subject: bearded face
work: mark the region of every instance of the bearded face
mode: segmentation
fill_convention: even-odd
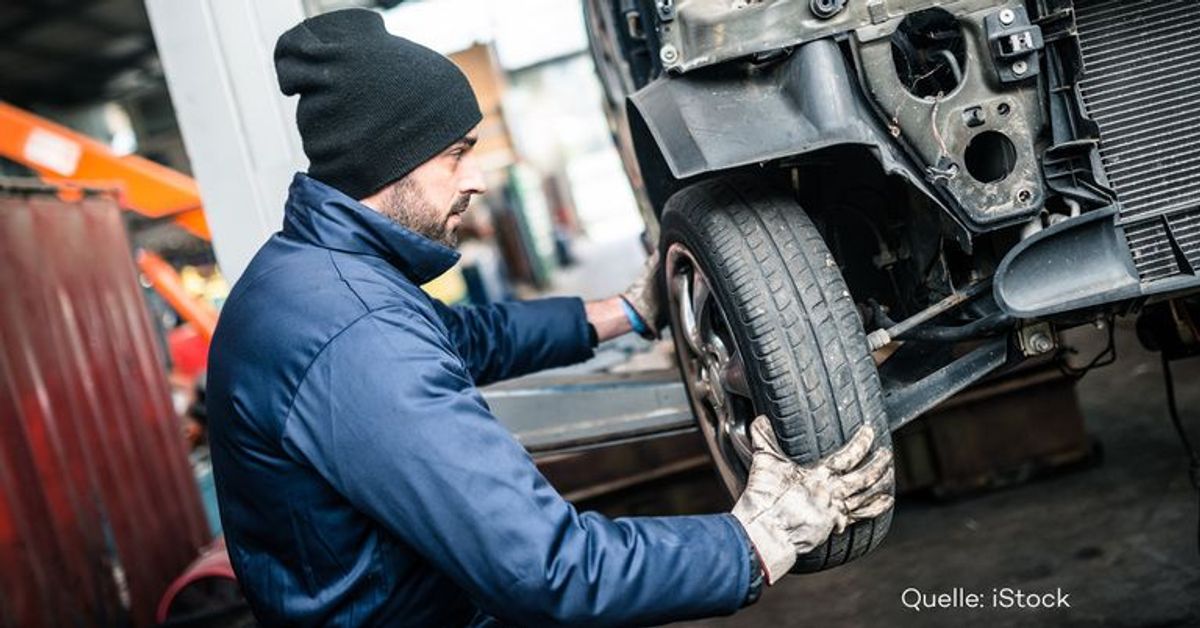
[[[461,215],[467,210],[471,196],[467,194],[461,194],[454,198],[449,207],[440,207],[427,195],[418,182],[408,176],[395,183],[381,196],[379,211],[385,216],[411,231],[452,248],[458,244],[458,229],[462,221]]]
[[[455,247],[458,242],[458,230],[462,222],[462,215],[468,208],[471,197],[487,192],[484,176],[473,150],[478,140],[478,130],[474,129],[466,135],[398,180],[360,201],[398,224],[422,236],[450,247]]]

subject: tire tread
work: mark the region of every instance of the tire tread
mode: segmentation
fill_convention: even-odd
[[[715,282],[730,289],[720,291],[733,305],[724,309],[745,337],[737,340],[746,357],[748,373],[772,423],[781,446],[795,461],[809,465],[841,446],[865,421],[876,427],[878,445],[891,447],[878,376],[853,299],[817,228],[788,193],[768,186],[758,177],[736,176],[707,180],[677,193],[668,203],[663,218],[664,237],[681,239],[711,264]],[[858,523],[798,560],[796,571],[809,572],[836,566],[857,558],[880,543],[890,524],[891,512],[874,520]]]

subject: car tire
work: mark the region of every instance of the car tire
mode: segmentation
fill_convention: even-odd
[[[734,498],[742,492],[749,466],[748,423],[759,414],[767,414],[782,448],[798,463],[811,464],[839,448],[864,423],[875,427],[877,448],[892,448],[879,377],[865,338],[862,322],[838,267],[817,229],[789,191],[753,175],[710,179],[681,190],[668,201],[661,220],[661,246],[671,327],[681,371],[695,415],[723,482]],[[815,550],[800,557],[793,573],[813,572],[844,564],[877,547],[890,526],[891,511],[875,519],[856,523]]]

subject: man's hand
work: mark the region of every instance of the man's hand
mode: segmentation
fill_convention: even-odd
[[[827,540],[831,533],[844,531],[853,522],[878,517],[894,505],[890,491],[894,478],[891,451],[879,450],[867,459],[875,434],[870,426],[862,426],[842,448],[810,467],[804,467],[790,460],[779,447],[767,418],[759,415],[752,424],[750,432],[755,451],[746,489],[731,512],[743,525],[759,556],[767,583],[772,584],[788,572],[800,554],[810,551]]]
[[[658,319],[660,306],[657,283],[661,269],[658,251],[656,249],[645,262],[641,274],[620,296],[640,319],[641,325],[633,323],[634,330],[644,337],[651,339],[655,339],[659,337]]]

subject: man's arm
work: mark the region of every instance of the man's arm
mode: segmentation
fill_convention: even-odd
[[[577,298],[555,298],[494,304],[487,306],[465,306],[449,307],[434,300],[434,306],[477,384],[481,385],[552,367],[563,366],[588,359],[593,355],[592,348],[600,342],[634,331],[647,338],[658,337],[659,307],[655,283],[659,272],[658,257],[656,252],[646,261],[641,274],[621,295],[584,304]]]
[[[449,333],[450,338],[476,384],[480,386],[544,369],[573,364],[589,359],[595,354],[584,303],[579,298],[548,298],[526,301],[505,302],[484,306],[447,306],[434,300],[434,308]]]
[[[284,444],[290,454],[310,464],[353,505],[418,552],[467,591],[486,613],[519,625],[643,625],[732,612],[745,603],[751,587],[753,552],[741,526],[731,515],[609,519],[594,513],[579,513],[546,482],[523,449],[488,411],[472,382],[429,325],[402,312],[375,312],[357,323],[326,347],[308,372],[285,424]]]
[[[632,323],[622,302],[622,297],[617,296],[601,300],[586,302],[585,307],[586,317],[588,322],[594,329],[597,336],[597,342],[602,342],[625,334],[633,331]]]

